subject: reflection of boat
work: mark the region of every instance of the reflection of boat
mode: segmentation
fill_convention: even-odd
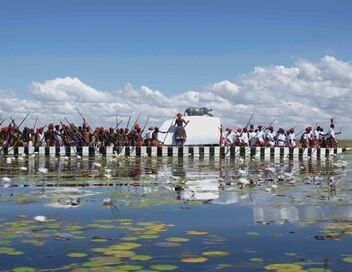
[[[209,203],[216,204],[232,204],[240,202],[246,202],[248,199],[248,194],[241,195],[237,192],[234,192],[232,187],[228,187],[220,188],[219,184],[217,179],[201,179],[203,180],[189,181],[187,182],[184,189],[181,193],[181,200],[191,200],[212,201]]]
[[[316,219],[338,217],[352,217],[352,206],[318,206],[320,205],[314,206],[301,205],[299,206],[287,206],[279,208],[273,208],[272,206],[268,206],[254,207],[253,210],[254,221],[257,222],[265,221],[286,222],[302,222],[309,219]]]

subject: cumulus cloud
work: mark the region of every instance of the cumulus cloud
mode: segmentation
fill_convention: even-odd
[[[99,91],[87,85],[82,82],[77,78],[66,77],[64,78],[58,78],[51,80],[46,80],[44,83],[34,82],[29,86],[29,89],[36,99],[47,101],[76,101],[85,102],[108,101],[111,97],[109,93],[105,92]]]
[[[76,108],[80,109],[92,126],[99,125],[114,126],[116,117],[126,122],[131,114],[132,123],[141,112],[140,122],[143,123],[150,115],[150,123],[158,125],[166,119],[173,118],[174,114],[191,106],[212,108],[215,116],[221,117],[224,126],[237,127],[245,125],[250,115],[254,112],[253,124],[261,123],[266,124],[275,119],[274,125],[286,128],[294,126],[301,128],[308,124],[314,125],[316,122],[323,126],[327,127],[330,118],[335,118],[338,128],[343,127],[343,137],[352,137],[352,110],[351,106],[352,98],[352,67],[351,63],[339,60],[332,56],[326,56],[316,62],[300,59],[295,62],[289,67],[280,65],[264,67],[255,67],[252,72],[241,75],[235,80],[231,79],[205,84],[203,88],[198,90],[189,90],[169,96],[148,86],[142,86],[138,87],[127,84],[121,88],[114,91],[102,91],[88,85],[77,78],[66,77],[32,83],[29,87],[32,98],[22,99],[14,93],[3,95],[0,101],[0,114],[4,117],[10,115],[19,119],[29,112],[31,116],[28,120],[29,127],[34,121],[37,114],[42,124],[51,121],[58,122],[66,116],[73,122],[81,122],[80,117],[77,113]]]

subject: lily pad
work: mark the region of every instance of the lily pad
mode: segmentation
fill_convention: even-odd
[[[177,242],[175,243],[180,242],[186,242],[190,240],[188,238],[176,237],[169,237],[171,238],[167,238],[166,241],[173,242]]]
[[[278,270],[287,271],[285,270],[294,271],[302,271],[302,266],[296,264],[280,263],[281,264],[277,263],[279,264],[270,264],[265,266],[264,268],[267,270]]]
[[[108,255],[113,256],[117,258],[128,258],[136,255],[136,253],[132,251],[126,251],[112,250],[108,250],[103,252],[104,255]]]
[[[137,255],[130,257],[131,260],[136,261],[147,261],[152,259],[152,256],[146,255]]]
[[[157,235],[141,235],[137,237],[140,237],[138,238],[145,239],[155,239],[160,237]]]
[[[14,272],[34,272],[35,270],[34,268],[28,267],[16,267],[18,268],[14,268],[13,271]]]
[[[225,251],[206,251],[208,252],[204,252],[201,254],[205,256],[216,257],[226,256],[230,255],[230,253]]]
[[[137,271],[143,269],[143,267],[142,266],[132,265],[124,265],[116,267],[118,269],[116,270],[114,269],[113,271]]]
[[[23,255],[25,253],[21,251],[10,251],[12,252],[8,252],[7,255],[15,256],[19,255]]]
[[[204,257],[190,257],[186,258],[182,258],[181,261],[187,263],[202,263],[208,261],[208,259]]]
[[[346,257],[342,259],[343,261],[348,263],[352,263],[352,257]]]
[[[192,230],[190,231],[186,231],[185,233],[189,235],[206,235],[209,233],[205,231],[196,231]]]
[[[128,236],[126,237],[121,238],[121,240],[128,241],[134,241],[140,239],[138,237]]]
[[[109,248],[115,250],[129,250],[137,248],[142,246],[141,244],[137,243],[132,243],[134,242],[128,243],[128,242],[126,243],[122,243],[110,246]]]
[[[252,262],[262,262],[265,261],[261,258],[250,258],[249,260]]]
[[[86,257],[88,255],[84,253],[72,252],[66,255],[69,257],[76,258]]]
[[[320,268],[309,268],[309,269],[305,271],[310,272],[331,272],[331,270],[330,269]]]
[[[155,265],[151,266],[151,269],[161,271],[172,271],[178,269],[178,266],[174,265],[163,265],[159,264],[161,265]]]

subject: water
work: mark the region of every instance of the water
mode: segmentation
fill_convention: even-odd
[[[0,158],[1,195],[0,202],[0,271],[211,271],[350,271],[352,267],[351,235],[352,231],[352,191],[351,153],[323,160],[272,161],[248,160],[229,161],[212,159],[203,160],[188,158],[98,158],[94,160],[31,156],[11,159]],[[32,220],[37,215],[45,216],[43,223]]]

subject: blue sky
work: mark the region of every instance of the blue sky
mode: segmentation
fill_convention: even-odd
[[[352,1],[250,1],[190,1],[133,1],[94,1],[88,0],[62,1],[20,1],[0,1],[0,90],[14,90],[26,98],[28,87],[32,81],[41,82],[50,79],[67,76],[76,77],[97,89],[114,90],[122,87],[128,82],[134,85],[147,85],[169,95],[200,88],[204,85],[226,79],[235,80],[238,75],[252,71],[254,66],[289,65],[297,59],[303,58],[315,61],[328,54],[347,61],[351,61],[352,35]]]

